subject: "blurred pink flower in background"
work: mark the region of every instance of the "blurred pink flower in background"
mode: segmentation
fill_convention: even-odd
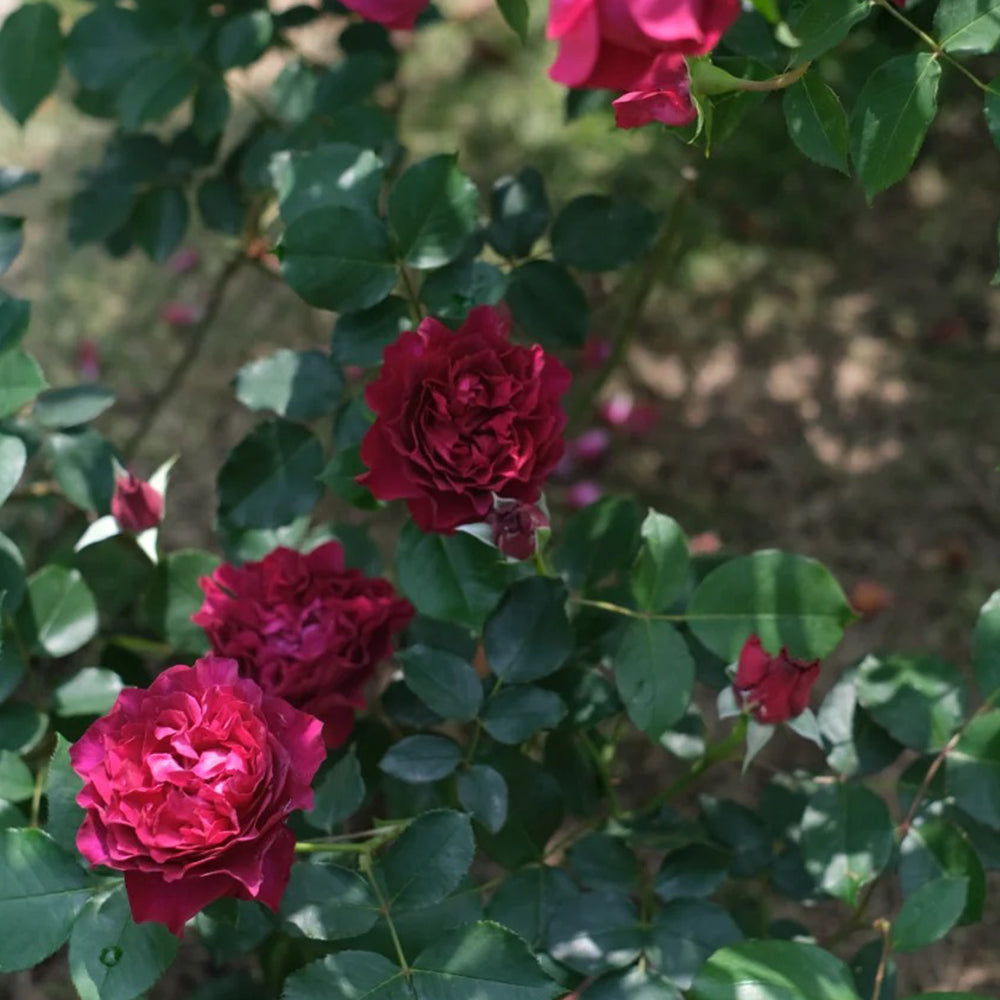
[[[201,254],[197,249],[189,247],[176,251],[166,262],[166,269],[176,275],[186,274],[196,269],[201,261]]]
[[[100,376],[100,361],[99,350],[96,342],[89,338],[84,338],[78,344],[76,354],[76,364],[77,372],[81,380],[93,382],[98,380]]]
[[[571,485],[567,490],[566,499],[569,506],[574,509],[580,509],[596,502],[604,495],[603,487],[594,480],[581,480]]]
[[[163,322],[175,328],[184,328],[193,326],[199,322],[204,314],[201,306],[176,301],[166,302],[160,309],[160,318]]]

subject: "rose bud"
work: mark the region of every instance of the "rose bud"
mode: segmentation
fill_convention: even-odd
[[[784,647],[777,656],[772,656],[762,647],[761,640],[754,634],[747,639],[739,657],[736,675],[733,685],[738,703],[760,723],[770,725],[789,720],[801,714],[808,705],[810,690],[818,677],[820,669],[820,660],[807,661],[791,658]]]
[[[100,376],[100,359],[98,346],[94,340],[86,338],[79,342],[76,354],[76,365],[79,376],[82,380],[90,382],[97,381]]]
[[[242,675],[251,678],[266,691],[319,718],[324,724],[324,739],[329,747],[342,746],[352,731],[356,712],[366,706],[366,689],[379,663],[391,654],[393,636],[408,625],[415,611],[409,602],[399,597],[388,580],[366,577],[358,570],[345,568],[343,548],[333,540],[305,554],[285,547],[276,548],[261,561],[222,565],[199,582],[206,599],[191,621],[205,629],[214,653],[237,660]]]
[[[613,347],[610,340],[594,335],[586,339],[581,350],[580,361],[583,368],[588,369],[601,369],[610,359],[613,352]]]
[[[343,0],[344,6],[359,14],[364,18],[376,22],[391,30],[408,30],[413,28],[418,16],[428,4],[429,0]]]
[[[604,491],[600,484],[591,480],[583,480],[569,486],[566,496],[567,504],[574,509],[580,509],[597,502],[603,495]]]
[[[289,879],[296,839],[284,822],[292,811],[311,808],[313,795],[310,784],[325,756],[321,722],[262,691],[256,683],[239,677],[236,662],[207,655],[192,666],[176,665],[161,673],[147,689],[128,688],[121,692],[108,715],[95,721],[70,750],[71,765],[85,782],[76,800],[87,812],[76,837],[79,851],[91,864],[121,870],[134,920],[161,922],[179,937],[186,922],[213,901],[226,897],[258,901],[277,911]]]
[[[597,464],[605,457],[610,443],[610,435],[604,428],[593,428],[578,436],[570,445],[570,454],[581,462],[589,464]]]
[[[877,581],[870,579],[864,579],[857,582],[852,588],[849,595],[849,601],[852,607],[864,618],[871,618],[882,612],[893,604],[893,595],[889,590]]]
[[[537,549],[537,529],[548,527],[549,521],[539,507],[533,504],[526,504],[516,500],[497,498],[493,509],[487,517],[487,523],[491,526],[493,542],[505,555],[515,559],[523,560],[531,557]]]
[[[423,531],[451,533],[461,524],[485,522],[497,496],[530,504],[538,501],[545,479],[563,456],[565,416],[560,399],[570,385],[570,374],[562,363],[538,346],[526,347],[510,343],[508,317],[490,306],[474,308],[456,333],[434,319],[425,319],[416,331],[406,331],[384,351],[384,362],[376,379],[367,385],[364,398],[377,417],[361,443],[361,459],[369,470],[357,478],[380,500],[405,499],[412,518]]]
[[[158,525],[162,519],[164,503],[162,496],[153,486],[130,473],[116,479],[114,492],[111,501],[111,513],[120,528],[125,532],[136,534]]]
[[[202,307],[175,301],[164,303],[160,311],[160,317],[163,322],[175,328],[184,328],[194,326],[201,320],[203,313]]]
[[[194,248],[182,248],[174,253],[166,262],[166,268],[172,273],[176,275],[180,275],[188,273],[194,270],[199,266],[201,258],[200,252]]]

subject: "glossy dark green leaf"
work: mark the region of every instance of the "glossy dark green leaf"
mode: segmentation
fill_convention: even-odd
[[[17,347],[0,354],[0,418],[12,415],[34,399],[48,384],[38,364],[31,355]]]
[[[690,559],[687,540],[681,527],[670,517],[650,509],[643,523],[641,530],[642,544],[631,573],[631,589],[640,608],[648,612],[655,613],[665,610],[681,591],[687,580],[690,569]]]
[[[443,319],[461,321],[472,308],[482,305],[495,305],[501,301],[507,289],[507,277],[498,267],[484,261],[460,259],[427,275],[421,287],[420,296],[430,313]]]
[[[639,549],[642,517],[639,508],[632,499],[620,497],[608,497],[574,514],[567,523],[559,538],[555,558],[557,567],[566,577],[571,588],[582,589],[604,579],[612,572],[623,572],[631,568]]]
[[[230,235],[239,235],[243,226],[246,208],[240,188],[234,181],[221,176],[207,178],[198,189],[197,198],[198,209],[206,228]]]
[[[726,852],[707,844],[693,844],[673,850],[665,857],[653,884],[657,895],[666,900],[682,898],[698,898],[711,895],[726,879],[729,859]]]
[[[192,112],[192,130],[201,143],[210,143],[223,134],[228,121],[231,108],[231,102],[228,90],[223,79],[219,79],[201,83],[194,96]]]
[[[343,388],[343,379],[338,369],[325,354],[318,351],[295,351],[283,349],[242,367],[236,376],[236,398],[251,410],[272,410],[279,415],[295,420],[311,421],[331,412],[338,402]]]
[[[510,272],[506,298],[516,321],[531,338],[548,347],[578,347],[583,344],[590,327],[590,312],[584,294],[570,273],[561,265],[545,260],[536,260],[521,265]]]
[[[920,823],[911,826],[900,847],[900,882],[904,895],[910,895],[926,883],[944,876],[966,879],[967,891],[965,907],[958,921],[963,924],[974,923],[982,919],[986,890],[985,872],[981,861],[967,834],[957,826],[936,817],[931,817]]]
[[[24,560],[16,544],[7,536],[0,532],[0,593],[5,594],[0,604],[4,612],[13,613],[20,605],[26,590],[26,577]],[[3,655],[9,655],[5,649]]]
[[[111,180],[100,180],[75,193],[70,203],[68,226],[69,243],[74,246],[98,242],[110,237],[127,223],[135,205],[137,194],[134,185]]]
[[[342,205],[327,205],[300,215],[288,226],[281,244],[282,271],[287,282],[305,301],[314,306],[343,312],[365,309],[375,305],[389,294],[397,280],[396,265],[391,255],[388,234],[382,222],[371,213]]]
[[[499,9],[504,19],[513,31],[518,35],[522,41],[526,43],[530,21],[530,10],[527,0],[496,0]]]
[[[403,331],[414,327],[409,307],[405,300],[396,296],[390,296],[383,301],[367,310],[345,313],[338,316],[331,342],[331,352],[334,359],[344,365],[351,364],[371,367],[381,362],[383,349],[394,342]]]
[[[487,240],[494,249],[504,257],[517,258],[529,256],[537,240],[543,235],[551,220],[552,215],[543,177],[536,168],[528,166],[515,175],[502,177],[495,182],[491,195],[491,221],[486,231]]]
[[[71,978],[82,1000],[132,1000],[157,982],[176,956],[180,941],[164,925],[154,922],[134,923],[124,887],[119,887],[109,895],[91,900],[74,923],[70,937],[69,960]]]
[[[941,72],[940,61],[929,53],[917,52],[892,58],[879,66],[869,78],[857,99],[851,117],[851,150],[856,169],[869,201],[876,195],[901,179],[910,169],[922,145],[927,131],[937,112],[937,95]]]
[[[0,290],[0,353],[7,351],[17,345],[27,330],[29,324],[31,307],[30,302],[12,297]]]
[[[48,726],[48,716],[31,705],[20,702],[10,701],[0,707],[0,749],[22,754],[27,754],[36,748],[47,732]]]
[[[669,979],[643,965],[637,965],[628,969],[609,973],[600,977],[583,991],[581,1000],[683,1000],[682,994]]]
[[[875,878],[888,864],[894,849],[894,828],[886,805],[880,797],[863,786],[854,784],[839,784],[820,788],[810,799],[802,820],[800,845],[807,870],[824,890],[854,906],[861,889]]]
[[[279,199],[281,215],[287,225],[318,208],[339,206],[371,212],[376,211],[382,180],[383,164],[375,154],[368,150],[344,143],[328,143],[307,151],[281,151],[271,160],[270,170]]]
[[[975,819],[995,829],[1000,829],[1000,711],[993,710],[972,720],[964,730],[957,744],[946,757],[946,784],[949,794],[955,798],[957,805]]]
[[[934,27],[938,39],[944,51],[974,54],[984,54],[995,50],[1000,42],[1000,0],[949,0],[936,9]]]
[[[191,549],[171,552],[159,563],[151,597],[155,619],[167,641],[178,651],[200,654],[208,652],[209,644],[203,629],[191,621],[191,616],[201,608],[205,596],[198,584],[200,578],[211,574],[221,562],[217,555],[203,551]]]
[[[626,896],[608,889],[583,894],[564,903],[552,916],[548,931],[548,950],[556,960],[583,975],[593,975],[630,965],[641,953],[645,940],[635,904]]]
[[[502,775],[490,766],[477,764],[459,774],[456,785],[458,797],[461,804],[471,815],[493,833],[498,832],[506,823],[508,808],[508,793],[506,783]]]
[[[819,164],[848,174],[849,137],[847,116],[837,95],[815,72],[810,72],[785,91],[782,104],[789,135],[802,153]]]
[[[290,880],[281,904],[281,915],[286,922],[307,938],[329,941],[355,937],[368,931],[379,918],[378,902],[368,881],[356,872],[330,864],[316,863],[298,863],[293,866]]]
[[[5,215],[0,215],[0,275],[5,274],[19,254],[23,246],[23,218]]]
[[[102,386],[94,384],[47,390],[37,395],[31,416],[42,426],[49,429],[64,429],[71,428],[90,422],[113,405],[117,397],[112,391]]]
[[[689,989],[695,977],[710,955],[740,940],[742,936],[729,914],[719,906],[703,900],[681,899],[667,903],[653,920],[646,949],[646,954],[649,964],[681,989]]]
[[[454,772],[462,758],[462,750],[455,742],[446,737],[434,735],[416,735],[405,737],[393,745],[378,764],[384,772],[405,782],[420,784],[437,781]]]
[[[658,739],[684,715],[692,696],[695,676],[695,665],[686,643],[672,623],[660,620],[632,621],[628,627],[614,656],[614,670],[619,694],[631,720],[651,738]]]
[[[324,466],[323,448],[318,439],[303,426],[280,419],[273,419],[260,424],[232,449],[218,473],[217,486],[220,516],[237,526],[265,528],[285,524],[311,511],[323,493],[318,478]]]
[[[319,480],[335,495],[355,507],[365,510],[373,510],[382,505],[380,501],[376,500],[367,487],[357,482],[358,477],[367,470],[361,458],[360,447],[356,446],[339,447],[319,476]]]
[[[566,590],[561,581],[539,577],[531,577],[513,584],[486,625],[483,640],[487,659],[494,674],[508,683],[521,683],[540,679],[558,670],[572,651],[573,638],[565,608],[567,597]]]
[[[98,624],[97,608],[92,594],[79,571],[56,565],[46,565],[28,579],[28,596],[37,644],[46,655],[57,658],[67,656],[81,648],[96,635]]]
[[[331,830],[354,814],[363,803],[366,790],[357,756],[352,752],[348,752],[325,773],[316,785],[313,809],[306,814],[311,824],[326,830]]]
[[[912,951],[926,946],[940,939],[953,927],[965,909],[968,884],[966,879],[946,876],[929,881],[907,897],[892,926],[892,943],[897,951]]]
[[[406,648],[399,656],[403,666],[403,673],[406,684],[420,700],[441,717],[458,721],[468,721],[476,716],[482,701],[482,688],[479,679],[470,663],[452,652],[434,649],[421,642]]]
[[[615,201],[603,195],[585,195],[570,202],[558,215],[553,226],[551,236],[554,256],[557,262],[586,271],[609,271],[623,266],[641,256],[648,248],[656,234],[659,222],[656,215],[637,202],[629,201]]]
[[[33,967],[57,950],[69,936],[73,922],[91,895],[90,879],[72,857],[61,849],[42,831],[35,829],[0,829],[0,971],[8,973]]]
[[[83,87],[95,91],[115,89],[149,56],[152,47],[142,32],[139,16],[135,10],[108,4],[101,4],[76,22],[67,40],[66,58],[69,69]]]
[[[107,669],[95,667],[85,667],[54,689],[53,696],[53,707],[57,715],[64,717],[79,716],[98,716],[106,714],[112,706],[123,687],[122,678],[116,673]]]
[[[568,859],[570,870],[586,888],[615,890],[627,894],[633,892],[639,879],[639,863],[635,855],[622,839],[601,833],[589,833],[570,848]]]
[[[388,217],[401,256],[409,266],[422,269],[441,267],[457,257],[475,230],[478,210],[478,192],[472,181],[458,169],[456,156],[449,154],[441,154],[422,161],[409,168],[394,185],[388,198]]]
[[[413,1000],[412,991],[398,966],[381,955],[372,952],[345,950],[309,964],[295,971],[286,981],[282,994],[283,1000],[330,1000],[361,996],[376,998],[380,1000]]]
[[[239,66],[246,66],[256,61],[264,52],[270,43],[273,35],[273,20],[268,10],[256,10],[228,19],[223,25],[216,39],[215,47],[216,59],[220,68],[224,70]]]
[[[793,35],[801,42],[795,52],[795,62],[800,65],[811,61],[840,44],[854,26],[866,18],[872,7],[866,0],[796,0],[789,14],[789,26]]]
[[[149,122],[159,120],[172,111],[190,95],[197,82],[194,67],[189,57],[183,53],[167,51],[153,54],[143,60],[141,72],[131,73],[125,79],[117,96],[116,105],[122,127],[128,131],[136,131]]]
[[[138,199],[132,219],[132,228],[136,242],[153,262],[164,262],[179,246],[188,228],[190,212],[184,190],[178,186],[151,189]]]
[[[692,595],[688,611],[688,622],[693,633],[708,649],[728,662],[734,662],[750,634],[759,635],[765,649],[776,652],[784,645],[793,657],[818,658],[829,654],[840,641],[844,628],[854,617],[842,589],[827,569],[815,560],[775,550],[768,550],[729,560],[706,576]]]
[[[17,753],[9,749],[0,749],[0,798],[8,802],[19,802],[30,800],[34,794],[35,780],[30,770]]]
[[[83,808],[77,804],[76,797],[83,786],[83,780],[72,767],[69,755],[69,741],[61,734],[57,734],[55,747],[46,772],[45,787],[47,817],[45,825],[46,832],[64,850],[74,854],[76,850],[76,837],[85,815]]]
[[[983,696],[989,698],[1000,686],[1000,591],[996,591],[984,604],[978,616],[973,637],[973,666],[977,683]]]
[[[62,61],[62,39],[59,23],[59,12],[48,2],[25,3],[9,14],[0,28],[0,102],[17,122],[23,125],[45,97],[51,93],[57,81]]]
[[[20,438],[8,435],[0,435],[0,506],[8,499],[19,481],[26,465],[27,455],[25,445]]]
[[[489,918],[507,926],[535,948],[545,940],[549,923],[553,914],[566,902],[577,898],[579,893],[569,876],[560,868],[544,865],[537,865],[520,870],[506,877],[490,900],[487,910]]]
[[[553,692],[529,685],[514,685],[504,687],[489,699],[482,712],[482,724],[487,733],[500,743],[513,744],[524,742],[539,731],[555,728],[566,714],[566,707],[561,698]]]

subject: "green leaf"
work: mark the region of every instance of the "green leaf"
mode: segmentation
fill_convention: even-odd
[[[544,346],[553,348],[582,346],[590,328],[590,312],[584,293],[567,269],[548,260],[535,260],[521,265],[510,272],[506,298],[516,321],[530,337]]]
[[[836,93],[822,81],[817,73],[811,71],[786,91],[782,101],[786,124],[792,140],[802,153],[819,164],[849,174],[848,156],[849,138],[847,116]]]
[[[645,939],[635,904],[625,895],[607,889],[583,894],[563,904],[552,916],[548,932],[548,949],[553,958],[582,975],[593,975],[630,965],[642,951]]]
[[[681,527],[670,517],[650,509],[641,527],[642,544],[631,573],[631,589],[640,609],[651,613],[662,612],[677,597],[686,583],[690,569],[690,559],[687,540]]]
[[[400,333],[413,327],[409,306],[406,301],[396,296],[390,296],[383,301],[369,309],[358,312],[344,313],[338,316],[331,342],[331,352],[334,359],[342,365],[353,364],[367,367],[381,363],[383,350],[397,339]]]
[[[4,611],[12,613],[19,607],[26,589],[26,581],[24,560],[16,544],[4,534],[0,533],[0,593],[5,595],[1,603]],[[8,651],[0,649],[4,656],[9,656]]]
[[[400,968],[381,955],[369,952],[347,950],[329,955],[298,970],[287,978],[281,1000],[360,1000],[364,998],[374,1000],[413,1000],[413,994]]]
[[[13,348],[0,355],[0,418],[11,416],[36,397],[48,384],[35,360],[30,354],[19,348]]]
[[[880,65],[867,80],[855,104],[851,118],[851,152],[868,200],[898,181],[909,171],[922,145],[927,131],[937,112],[937,95],[941,72],[940,61],[930,53],[914,53],[896,57]]]
[[[243,226],[246,207],[241,190],[235,181],[222,176],[207,178],[198,189],[197,198],[198,209],[205,226],[212,230],[235,236],[239,235]]]
[[[223,134],[230,114],[231,104],[229,93],[222,77],[208,82],[203,82],[198,88],[195,94],[192,111],[192,130],[199,141],[207,145]]]
[[[966,834],[960,828],[937,817],[931,817],[909,829],[900,849],[900,882],[904,895],[911,895],[923,885],[943,876],[965,879],[967,886],[966,904],[958,922],[965,924],[978,922],[982,918],[986,893],[985,871],[982,862]]]
[[[724,948],[710,957],[696,978],[690,995],[693,1000],[769,1000],[858,1000],[848,968],[835,956],[811,944],[788,941],[747,941]]]
[[[789,26],[792,33],[800,42],[794,57],[796,64],[800,65],[811,61],[840,44],[854,26],[867,17],[872,5],[866,0],[798,0],[789,15]]]
[[[894,848],[894,828],[886,805],[880,797],[863,786],[855,784],[838,784],[820,788],[810,799],[802,819],[800,845],[807,870],[824,890],[852,906],[856,904],[859,891],[876,877],[888,864]]]
[[[68,230],[70,244],[75,247],[88,243],[99,242],[110,237],[128,222],[136,201],[136,188],[132,185],[109,180],[101,180],[75,193],[70,203]]]
[[[475,307],[481,305],[495,305],[501,301],[506,291],[507,281],[506,275],[492,264],[479,260],[460,259],[427,275],[421,287],[420,294],[422,300],[433,315],[444,319],[460,321]]]
[[[53,706],[57,715],[64,717],[78,716],[103,715],[109,711],[123,687],[123,683],[118,674],[110,670],[94,667],[87,667],[79,671],[68,680],[56,687],[53,693]]]
[[[282,419],[273,419],[259,424],[229,453],[218,474],[217,487],[220,516],[237,526],[263,528],[280,526],[310,512],[323,493],[318,478],[324,467],[323,449],[318,439],[304,427]]]
[[[539,731],[555,728],[566,714],[566,707],[561,698],[553,692],[528,685],[514,685],[503,689],[489,699],[482,713],[482,725],[491,737],[501,743],[516,744],[523,742]]]
[[[153,262],[163,262],[178,248],[188,227],[190,213],[184,190],[179,186],[152,188],[138,198],[132,219],[132,228],[136,242]]]
[[[682,989],[690,988],[696,975],[711,954],[740,940],[742,936],[729,914],[719,906],[703,900],[683,899],[668,903],[654,918],[646,948],[647,958],[651,966]]]
[[[949,0],[938,6],[935,16],[935,28],[940,44],[945,51],[983,54],[993,51],[1000,42],[1000,0]]]
[[[393,186],[388,199],[388,219],[398,245],[400,255],[408,265],[420,269],[441,267],[457,257],[477,226],[478,192],[473,182],[457,168],[457,156],[450,154],[441,154],[421,161],[408,169]]]
[[[191,621],[191,616],[200,610],[206,596],[197,583],[201,577],[210,575],[219,565],[221,560],[214,554],[193,549],[175,551],[166,556],[157,567],[157,576],[150,597],[154,618],[168,642],[178,651],[199,654],[208,653],[209,643],[202,628]]]
[[[293,866],[290,880],[281,904],[281,914],[284,920],[307,938],[329,941],[355,937],[370,930],[379,919],[378,902],[368,882],[354,871],[324,863],[298,863]]]
[[[43,427],[50,429],[64,429],[77,427],[94,419],[113,405],[117,397],[113,392],[100,385],[80,385],[58,389],[45,390],[37,396],[32,412],[32,417]]]
[[[386,894],[393,908],[405,909],[429,906],[442,900],[456,888],[465,876],[472,862],[475,847],[469,816],[450,810],[432,810],[416,818],[384,854],[378,870],[383,880]]]
[[[483,639],[487,659],[494,674],[508,683],[530,682],[546,676],[560,669],[572,650],[573,638],[565,608],[567,593],[561,581],[535,576],[515,583],[508,591],[499,606],[486,623]]]
[[[506,783],[502,775],[491,766],[475,764],[457,777],[457,791],[459,802],[468,812],[492,833],[498,832],[506,823],[508,808],[508,792]]]
[[[7,351],[18,344],[28,328],[30,317],[31,306],[29,302],[11,297],[0,290],[0,353]]]
[[[241,368],[236,378],[236,398],[251,410],[269,409],[293,420],[314,420],[331,412],[335,408],[343,388],[343,379],[338,369],[325,354],[318,351],[295,351],[282,349],[266,357],[250,363]]]
[[[499,9],[504,19],[511,29],[518,35],[522,42],[526,43],[530,24],[530,10],[527,0],[496,0]]]
[[[329,831],[353,815],[361,806],[365,797],[365,787],[358,758],[350,751],[327,771],[316,786],[313,809],[306,814],[310,824]]]
[[[90,879],[71,857],[60,849],[46,834],[36,829],[0,829],[0,971],[8,973],[33,967],[57,950],[68,937],[73,922],[91,894]]]
[[[193,64],[188,56],[178,51],[151,55],[143,60],[141,72],[135,72],[127,77],[117,97],[116,105],[121,126],[127,131],[137,131],[145,124],[162,118],[172,111],[190,95],[197,82]]]
[[[67,499],[83,509],[102,514],[108,512],[114,487],[114,450],[108,440],[93,430],[87,430],[82,432],[51,434],[47,444],[51,452],[56,479]]]
[[[19,481],[26,465],[27,455],[24,443],[17,437],[6,435],[0,435],[0,506],[8,499]]]
[[[249,11],[227,20],[223,25],[216,39],[215,50],[217,63],[222,70],[250,65],[263,55],[271,41],[273,34],[273,23],[270,13],[266,10]]]
[[[582,838],[569,850],[569,867],[582,884],[589,889],[608,889],[628,894],[634,890],[638,882],[640,869],[637,858],[623,840],[603,833],[591,833]]]
[[[858,667],[856,677],[858,701],[874,720],[897,740],[910,748],[923,751],[941,749],[965,719],[968,701],[964,680],[955,666],[932,655],[895,655],[882,659],[872,656],[866,657]]]
[[[1000,829],[1000,711],[993,710],[972,720],[963,731],[959,741],[946,757],[946,784],[949,794],[955,798],[957,805],[975,819],[995,829]]]
[[[423,533],[409,520],[403,527],[397,552],[397,569],[400,590],[425,616],[468,626],[478,630],[497,604],[511,578],[511,570],[495,550],[465,533],[448,536]]]
[[[0,196],[23,187],[38,185],[42,175],[37,171],[29,170],[21,167],[11,166],[2,166],[0,170]]]
[[[405,782],[417,784],[434,782],[454,772],[462,758],[462,749],[453,741],[443,736],[431,735],[414,735],[406,737],[394,744],[382,758],[379,764],[380,769],[386,773]]]
[[[989,697],[1000,688],[1000,590],[993,593],[983,606],[979,614],[974,631],[972,659],[975,677],[983,698]]]
[[[177,953],[179,941],[164,925],[154,922],[136,924],[133,920],[124,887],[119,887],[105,897],[91,900],[77,918],[70,935],[69,962],[72,980],[82,1000],[132,1000],[153,985],[169,967]]]
[[[62,37],[60,32],[58,11],[48,2],[24,4],[9,14],[0,29],[0,102],[20,125],[24,124],[44,98],[52,92],[57,81],[62,60]]]
[[[491,221],[486,231],[487,242],[502,256],[509,258],[529,257],[535,242],[544,234],[552,218],[551,210],[542,174],[531,166],[523,168],[517,175],[503,177],[495,182],[491,196]]]
[[[77,651],[97,634],[98,616],[95,600],[79,571],[56,565],[46,565],[28,579],[28,597],[34,624],[37,643],[46,655],[57,658],[67,656]]]
[[[658,216],[636,201],[617,202],[608,197],[600,195],[586,195],[569,202],[556,218],[551,235],[553,255],[557,262],[586,271],[609,271],[619,268],[641,256],[648,248],[656,234],[659,223]]]
[[[759,636],[765,648],[776,652],[785,645],[793,657],[812,658],[824,657],[836,647],[842,636],[844,627],[854,616],[840,586],[827,569],[815,560],[774,550],[768,550],[730,560],[707,575],[692,595],[688,611],[688,620],[692,633],[711,651],[728,662],[734,662],[750,634]]]
[[[469,721],[476,716],[482,701],[482,686],[473,668],[465,659],[451,652],[433,649],[421,642],[408,648],[398,654],[403,666],[403,674],[406,684],[421,701],[442,718],[458,721]]]
[[[553,914],[565,903],[578,897],[579,893],[567,873],[560,868],[544,865],[538,865],[517,871],[505,878],[490,900],[487,911],[489,918],[510,928],[533,947],[538,947],[543,941]]]
[[[374,498],[368,488],[356,482],[358,477],[367,469],[362,461],[359,446],[340,447],[319,475],[319,480],[336,496],[358,508],[368,510],[376,509],[383,504]]]
[[[115,89],[131,76],[140,64],[144,64],[153,48],[143,35],[138,14],[135,10],[108,4],[102,4],[76,22],[67,40],[66,60],[72,73],[84,88],[95,91]]]
[[[19,254],[23,245],[23,218],[0,214],[0,277],[6,272]]]
[[[726,879],[729,859],[725,851],[707,844],[692,844],[667,853],[656,877],[654,888],[657,895],[667,900],[710,896]]]
[[[926,946],[940,939],[953,927],[965,908],[968,884],[966,878],[942,877],[926,883],[909,896],[905,901],[892,927],[892,945],[899,952],[913,951]]]
[[[672,983],[658,973],[637,965],[626,970],[609,973],[599,978],[582,993],[583,1000],[683,1000],[682,995]]]
[[[578,512],[571,517],[561,535],[555,557],[557,567],[572,588],[583,589],[606,578],[611,573],[630,569],[638,552],[641,528],[640,510],[632,499],[619,497],[608,497]]]
[[[0,753],[0,799],[10,802],[20,802],[30,799],[34,792],[35,782],[30,770],[17,754],[7,749],[2,749]]]
[[[677,629],[668,622],[660,620],[635,621],[628,626],[614,659],[614,670],[619,694],[633,723],[653,739],[658,739],[684,715],[693,693],[695,665],[687,646]]]
[[[48,727],[48,716],[30,705],[19,702],[9,702],[0,707],[0,750],[7,750],[17,753],[26,754],[34,749],[45,735]]]
[[[340,312],[367,309],[384,299],[395,285],[397,276],[396,265],[391,255],[388,234],[382,222],[369,212],[341,205],[321,207],[298,216],[287,228],[280,247],[283,274],[291,287],[310,305]]]
[[[70,742],[61,734],[57,734],[55,747],[45,777],[45,791],[47,807],[46,830],[53,841],[66,851],[76,853],[76,837],[85,815],[84,809],[76,803],[76,797],[83,786],[83,780],[72,768],[69,755]]]
[[[286,225],[318,208],[339,206],[373,213],[377,210],[383,171],[382,161],[372,152],[346,143],[328,143],[307,151],[284,150],[277,153],[271,160],[270,169],[280,206],[281,215]]]

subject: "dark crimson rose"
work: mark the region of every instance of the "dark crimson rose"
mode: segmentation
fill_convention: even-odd
[[[519,501],[497,498],[494,507],[487,517],[487,522],[491,528],[493,542],[504,554],[512,558],[522,560],[529,558],[535,553],[537,546],[537,529],[550,526],[548,520],[542,511],[536,505],[523,503]]]
[[[807,708],[810,691],[819,674],[820,660],[806,661],[791,658],[784,647],[777,656],[772,656],[763,649],[760,639],[752,634],[747,640],[740,654],[734,686],[738,702],[751,713],[758,722],[765,724],[776,724],[798,716]]]
[[[237,660],[242,675],[251,678],[266,691],[319,718],[324,723],[324,739],[330,747],[342,745],[352,731],[355,713],[366,706],[365,689],[378,663],[391,653],[393,635],[407,626],[415,611],[408,601],[398,597],[391,584],[384,579],[368,578],[356,569],[345,569],[342,546],[333,540],[305,554],[281,546],[259,561],[237,567],[226,563],[198,582],[206,594],[204,604],[191,620],[205,629],[215,653]]]
[[[72,766],[85,782],[76,800],[87,811],[76,844],[89,863],[121,870],[135,921],[159,921],[179,937],[185,922],[215,900],[225,897],[257,900],[277,911],[289,878],[296,839],[284,823],[290,812],[312,806],[311,780],[325,757],[320,721],[263,692],[255,682],[240,678],[235,661],[208,656],[191,666],[173,666],[159,675],[147,689],[122,690],[109,714],[93,723],[70,751]]]
[[[111,512],[118,525],[124,532],[139,533],[160,524],[163,514],[163,496],[147,482],[139,479],[131,473],[127,473],[117,479],[111,502]]]
[[[550,69],[550,77],[570,87],[606,88],[625,92],[614,104],[617,124],[625,129],[655,121],[671,125],[687,124],[697,115],[691,99],[685,55],[707,55],[740,13],[740,0],[551,0],[547,35],[560,43],[557,59]]]
[[[367,19],[378,23],[389,29],[400,30],[408,30],[413,28],[419,14],[427,7],[429,0],[342,0],[345,6]]]
[[[378,499],[406,499],[411,516],[422,530],[450,533],[461,524],[486,521],[497,497],[533,504],[538,500],[544,481],[564,453],[562,434],[567,420],[559,400],[571,383],[568,369],[538,346],[528,348],[509,343],[507,319],[493,307],[483,306],[472,310],[457,333],[433,319],[425,319],[416,331],[406,331],[386,350],[379,377],[366,388],[365,399],[378,417],[361,442],[361,458],[369,470],[358,478]]]

